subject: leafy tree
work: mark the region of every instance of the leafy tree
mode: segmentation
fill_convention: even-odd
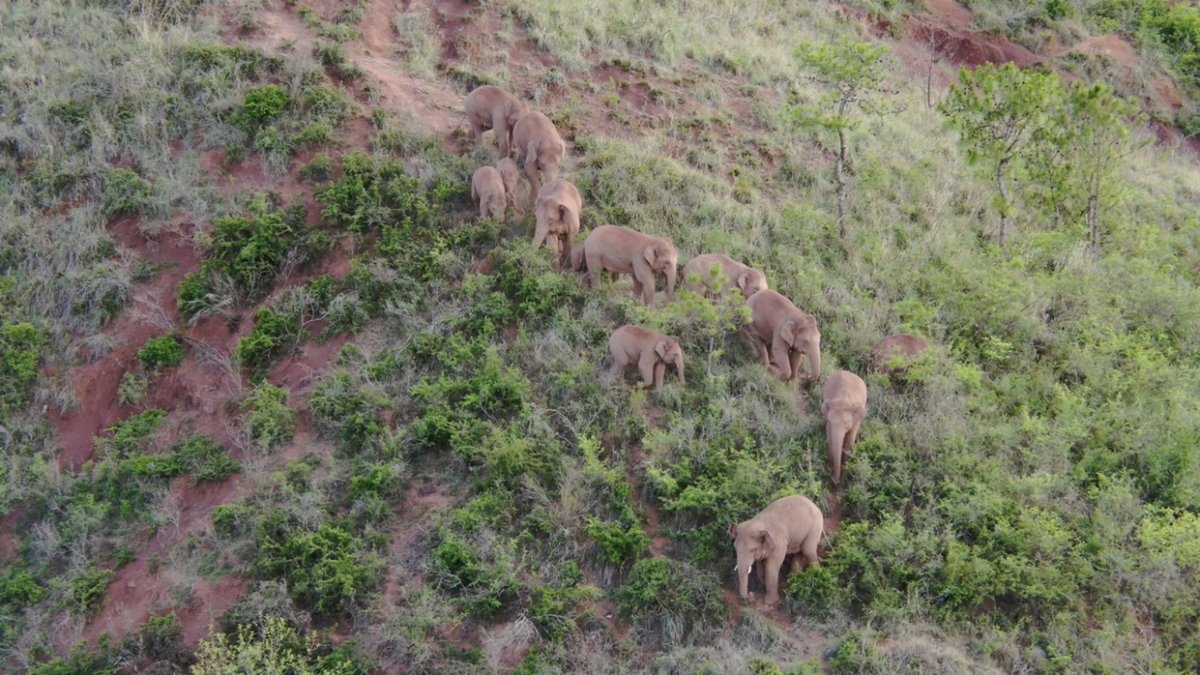
[[[795,57],[805,67],[814,72],[815,79],[828,87],[831,91],[821,106],[821,112],[800,107],[795,112],[797,121],[804,125],[828,130],[837,133],[839,145],[835,168],[838,225],[840,234],[845,236],[845,207],[847,195],[846,167],[848,159],[847,131],[859,121],[851,115],[856,110],[879,113],[873,99],[883,91],[883,83],[886,73],[888,48],[884,45],[860,42],[844,37],[830,43],[804,46],[795,52]]]
[[[1003,245],[1012,210],[1012,203],[1007,181],[1013,172],[1023,168],[1028,157],[1046,136],[1043,132],[1062,100],[1062,88],[1056,74],[1032,70],[1021,70],[1009,63],[1001,66],[986,64],[974,70],[960,69],[958,82],[951,87],[941,106],[951,126],[957,130],[970,163],[983,166],[996,182],[997,194],[996,205],[1000,215],[999,243]]]

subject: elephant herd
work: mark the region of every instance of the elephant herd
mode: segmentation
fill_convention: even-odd
[[[482,219],[503,219],[509,206],[520,216],[526,212],[515,196],[522,168],[530,186],[529,201],[535,212],[534,247],[548,246],[558,267],[586,274],[588,286],[595,289],[605,271],[614,278],[625,273],[632,278],[634,296],[653,306],[658,276],[664,278],[668,302],[674,297],[679,255],[670,239],[615,225],[597,225],[583,242],[577,242],[583,198],[575,185],[558,174],[566,158],[566,145],[550,119],[499,87],[484,84],[468,94],[464,106],[475,142],[481,142],[483,131],[494,130],[500,158],[494,166],[482,166],[473,173],[471,195]],[[681,271],[687,289],[709,297],[740,291],[751,318],[744,331],[766,370],[785,382],[811,385],[821,377],[821,337],[816,318],[796,307],[787,297],[770,289],[764,272],[718,252],[695,256]],[[823,514],[809,498],[792,495],[773,502],[752,519],[731,526],[730,535],[736,549],[740,596],[748,599],[748,574],[756,561],[768,604],[777,603],[779,574],[787,556],[799,554],[807,564],[817,564],[817,549],[823,530]],[[860,376],[841,369],[824,380],[820,410],[825,421],[827,448],[833,485],[840,487],[843,459],[852,450],[867,409],[867,386]],[[614,376],[622,382],[627,366],[636,363],[643,387],[660,389],[669,364],[684,383],[684,355],[679,340],[643,326],[624,325],[613,331],[608,344]],[[872,353],[871,366],[891,376],[903,370],[899,363],[928,349],[928,342],[914,335],[898,334],[879,340]],[[801,557],[793,557],[793,572],[800,567]],[[515,146],[516,162],[509,155]]]

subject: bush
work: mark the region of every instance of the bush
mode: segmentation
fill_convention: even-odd
[[[230,118],[231,123],[248,134],[253,134],[267,124],[279,117],[291,104],[291,99],[286,89],[279,85],[267,84],[250,89],[246,94],[241,104],[231,113]]]
[[[274,449],[290,441],[294,435],[297,411],[286,405],[288,393],[286,389],[280,388],[263,381],[258,383],[242,403],[242,410],[247,412],[244,418],[245,429],[252,441],[258,446],[268,450]]]
[[[119,404],[125,406],[135,405],[141,402],[147,391],[149,382],[145,376],[131,371],[128,371],[123,374],[117,390]]]
[[[47,342],[43,332],[30,323],[7,323],[0,326],[0,413],[11,413],[26,405],[29,399],[29,389],[36,379],[39,365],[42,357],[42,349]]]
[[[68,583],[70,597],[77,611],[82,614],[90,616],[99,609],[105,597],[108,585],[112,580],[114,573],[110,570],[95,570],[88,572],[83,572],[70,579]]]
[[[324,181],[331,177],[333,172],[333,168],[332,161],[328,155],[324,153],[318,153],[310,160],[308,164],[301,168],[298,173],[301,178],[312,181]]]
[[[173,367],[178,365],[182,362],[185,352],[185,345],[176,335],[167,335],[148,340],[137,353],[137,357],[144,369],[152,371],[162,367]]]
[[[287,581],[290,593],[301,605],[320,615],[333,615],[346,613],[355,606],[364,603],[377,584],[380,564],[374,556],[359,550],[352,535],[339,527],[323,523],[314,531],[302,530],[298,532],[282,534],[265,529],[260,533],[255,567],[261,578],[282,577]]]
[[[625,584],[613,594],[620,611],[632,621],[656,629],[666,644],[678,644],[686,640],[695,642],[711,635],[713,630],[724,620],[727,608],[719,594],[715,580],[702,577],[685,564],[663,558],[641,559],[633,567]]]
[[[101,204],[102,212],[109,217],[141,214],[149,208],[153,190],[151,184],[135,172],[128,169],[117,168],[110,170],[106,179]]]
[[[97,439],[96,446],[103,454],[117,458],[125,458],[142,452],[146,439],[157,430],[166,416],[166,412],[159,409],[150,409],[133,416],[125,420],[116,422],[106,430],[108,435]]]
[[[475,547],[446,528],[439,530],[440,541],[432,553],[433,582],[436,587],[459,595],[465,610],[473,616],[484,619],[492,619],[517,598],[518,584],[506,559],[488,561],[475,552]]]
[[[261,374],[268,370],[275,360],[280,356],[291,352],[307,337],[296,315],[277,313],[270,308],[264,307],[257,310],[255,328],[250,334],[240,340],[235,350],[234,355],[238,362],[255,374]]]
[[[192,668],[193,673],[208,675],[238,672],[259,673],[294,673],[299,674],[320,673],[324,675],[356,675],[364,670],[340,650],[330,653],[317,642],[316,634],[300,632],[281,617],[267,617],[258,622],[238,626],[232,638],[225,633],[211,634],[199,643],[196,652],[196,663]]]

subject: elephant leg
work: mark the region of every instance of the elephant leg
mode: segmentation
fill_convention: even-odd
[[[664,362],[660,361],[654,365],[654,385],[656,390],[661,390],[666,366]]]
[[[765,561],[767,568],[765,571],[766,601],[767,605],[774,605],[778,603],[779,597],[778,589],[779,579],[783,561],[783,556],[771,556]]]
[[[474,142],[478,143],[482,140],[482,136],[484,129],[482,125],[480,124],[472,117],[470,121],[471,131]]]
[[[804,563],[804,568],[813,567],[819,567],[819,562],[817,553],[819,544],[821,539],[821,529],[814,529],[804,541],[801,547]],[[800,562],[800,556],[796,556],[796,562]]]
[[[619,382],[624,382],[625,369],[628,363],[622,357],[614,356],[614,361],[612,371],[614,378]]]
[[[791,370],[793,380],[798,379],[799,377],[801,362],[804,355],[797,350],[792,349],[789,353],[789,363]]]
[[[800,555],[794,555],[792,558],[792,562],[790,572],[790,574],[797,574],[801,572],[803,568],[803,562],[805,559]]]
[[[633,295],[640,298],[643,294],[643,290],[641,282],[634,276],[632,280],[633,284]]]
[[[509,131],[507,121],[507,117],[503,110],[499,110],[493,114],[492,127],[495,133],[499,152],[501,159],[509,156]]]
[[[759,560],[755,566],[755,571],[759,584],[765,588],[766,581],[765,580],[765,573],[764,573],[766,561],[764,560]]]
[[[860,423],[855,423],[847,432],[843,448],[843,456],[851,452],[855,443],[859,429]]]
[[[654,386],[655,378],[656,357],[652,349],[648,349],[643,354],[639,362],[639,371],[642,378],[642,387],[649,388]]]

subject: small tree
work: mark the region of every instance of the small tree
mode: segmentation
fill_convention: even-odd
[[[835,169],[837,218],[840,236],[845,236],[845,208],[847,196],[846,168],[848,159],[847,131],[859,121],[852,116],[855,109],[875,113],[879,112],[872,99],[883,91],[883,83],[886,73],[888,47],[841,37],[829,44],[807,45],[795,51],[795,56],[802,65],[813,71],[816,80],[829,87],[830,93],[818,111],[800,108],[795,111],[796,119],[802,124],[832,131],[837,134],[839,145]]]
[[[983,166],[996,181],[997,193],[996,205],[1000,215],[999,243],[1003,245],[1012,208],[1007,181],[1011,173],[1024,167],[1025,160],[1047,137],[1043,132],[1062,99],[1062,88],[1059,78],[1052,73],[1019,69],[1009,63],[1002,66],[987,63],[973,71],[960,69],[958,82],[951,87],[940,108],[960,135],[960,143],[966,151],[968,162]]]

